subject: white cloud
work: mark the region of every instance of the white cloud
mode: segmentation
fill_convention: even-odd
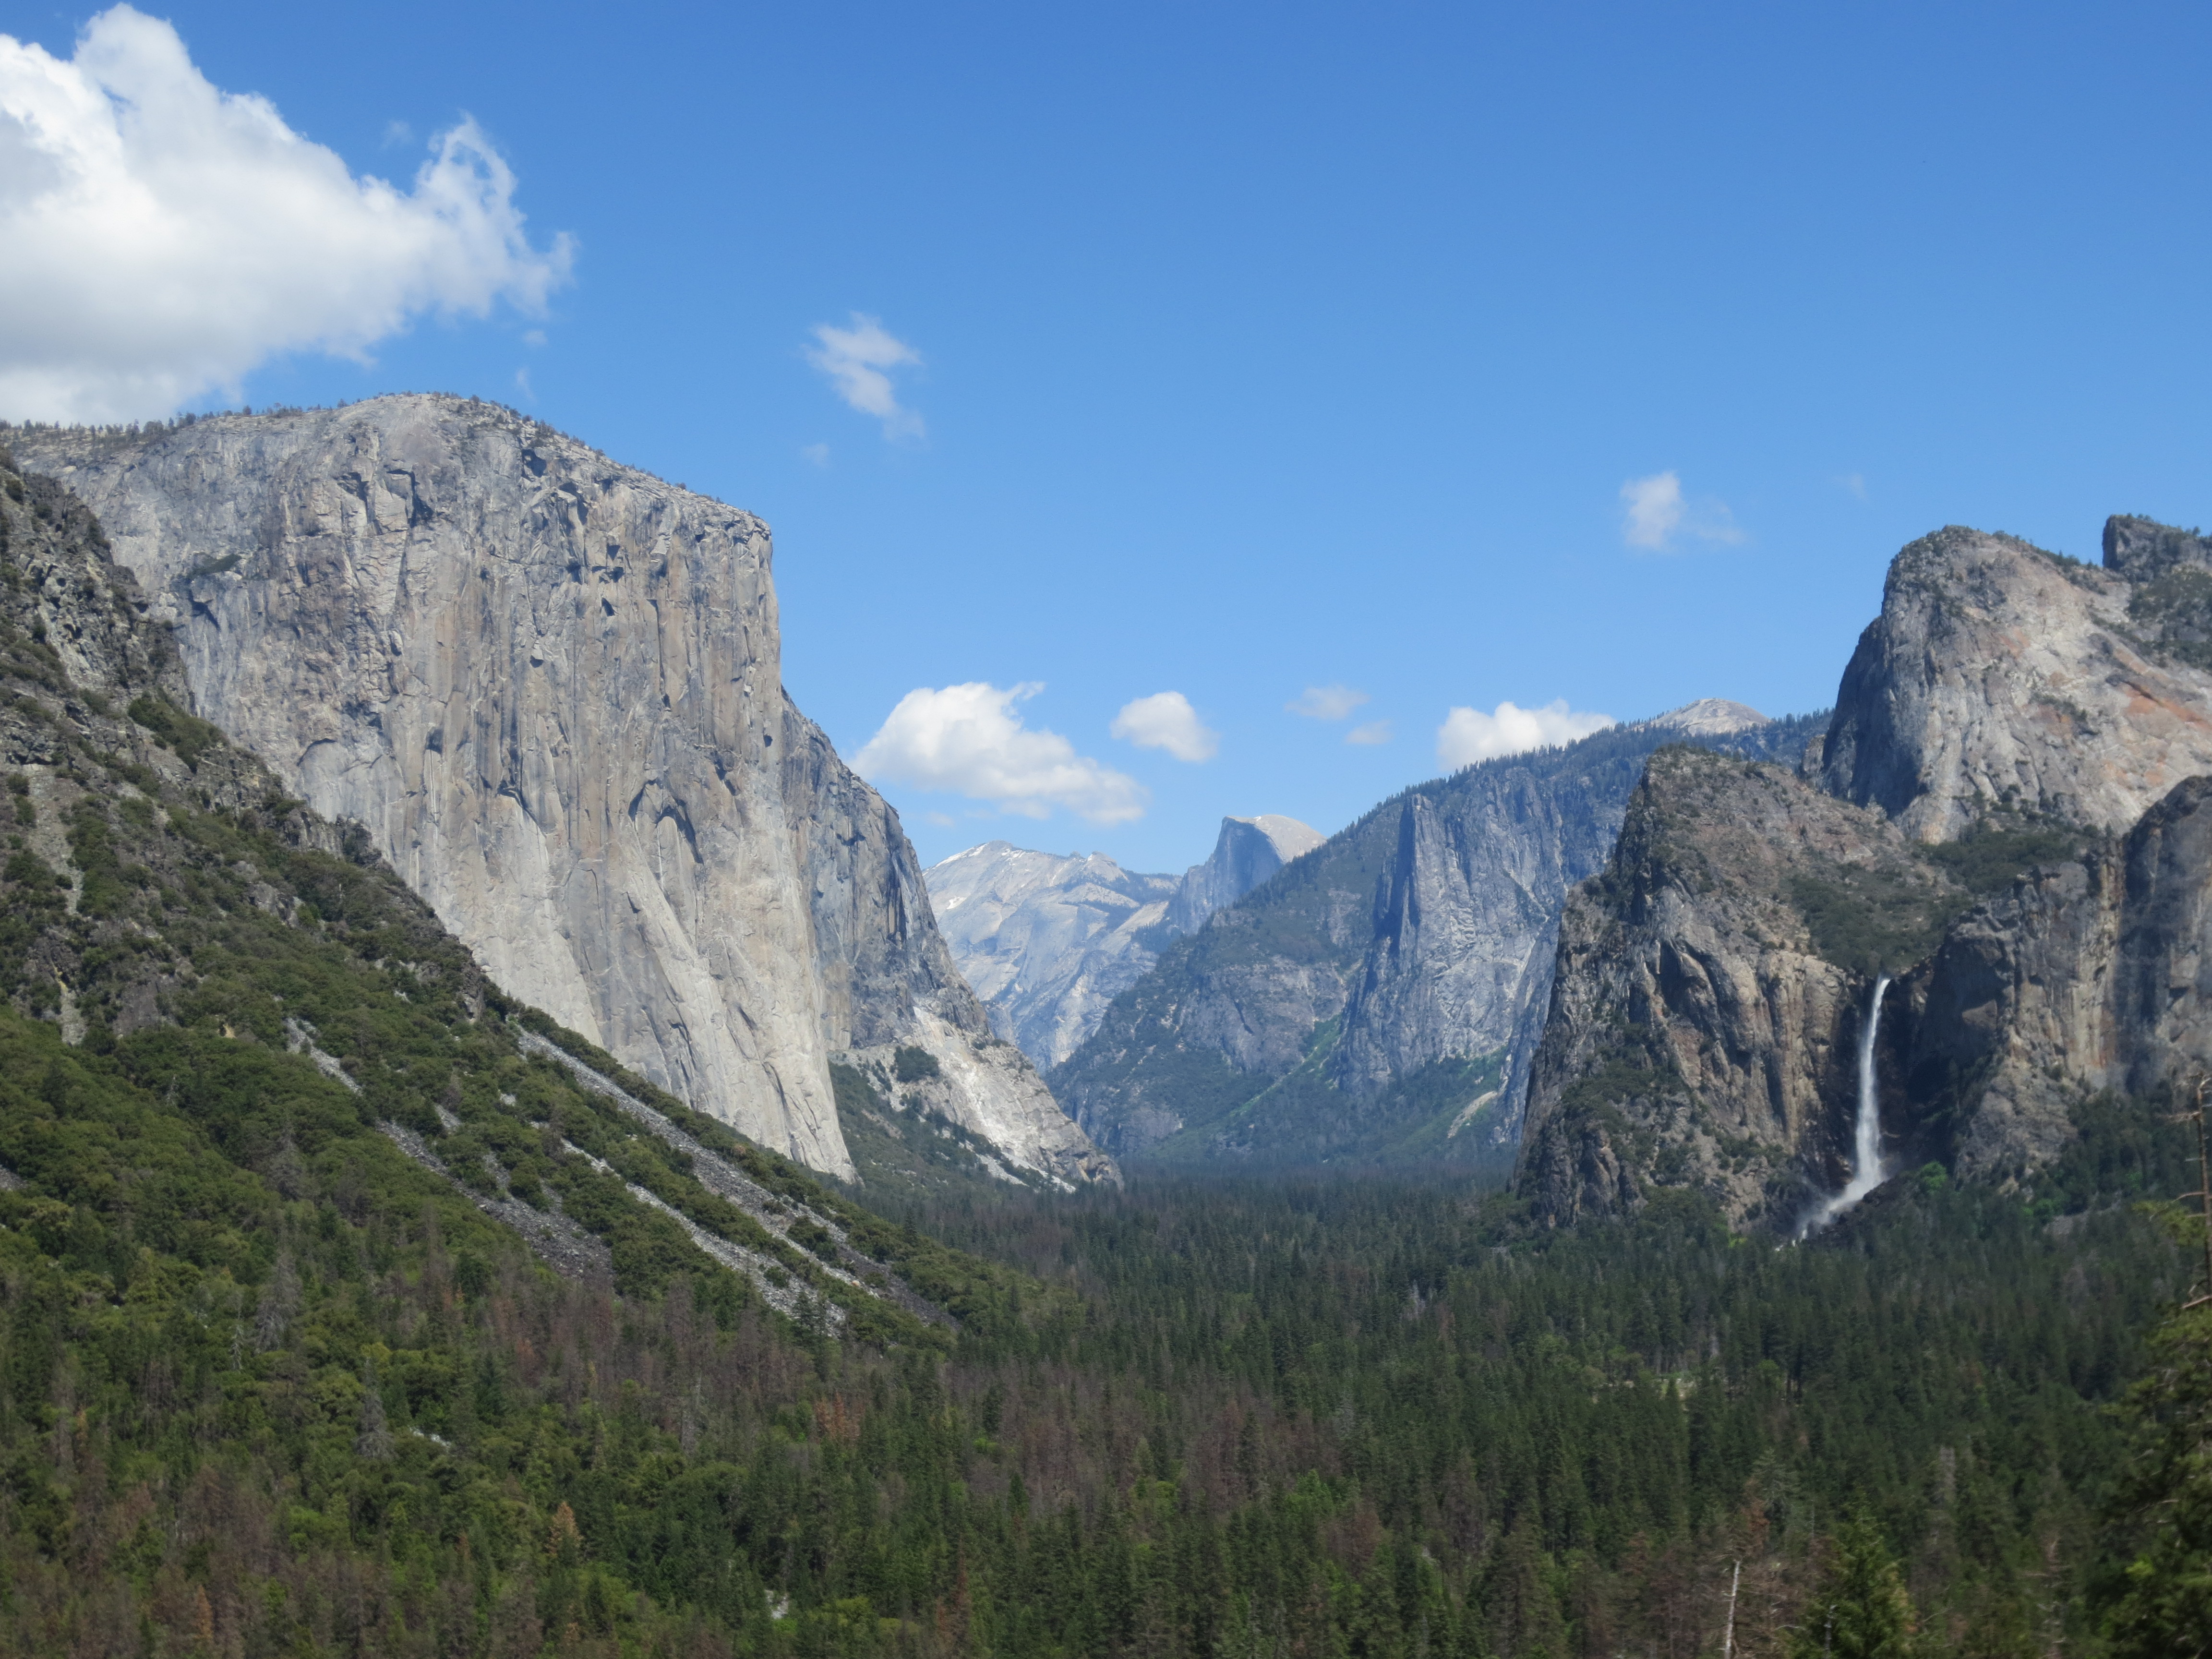
[[[1355,709],[1370,701],[1369,694],[1338,683],[1324,686],[1308,686],[1298,698],[1285,706],[1286,711],[1304,717],[1326,720],[1339,720],[1348,717]]]
[[[901,405],[887,370],[922,362],[918,352],[885,331],[878,319],[854,312],[850,329],[823,324],[814,328],[817,345],[808,349],[808,360],[830,378],[839,397],[854,410],[881,420],[886,437],[892,440],[918,440],[925,435],[924,422],[917,413]]]
[[[1344,741],[1348,744],[1364,746],[1377,746],[1389,744],[1392,737],[1392,722],[1387,719],[1356,726],[1346,732]]]
[[[1620,498],[1623,503],[1622,537],[1626,545],[1654,550],[1667,550],[1679,532],[1705,541],[1725,544],[1739,543],[1744,538],[1726,504],[1714,498],[1702,498],[1692,503],[1685,497],[1677,472],[1671,470],[1626,482],[1620,487]]]
[[[1628,545],[1653,549],[1663,548],[1679,527],[1685,511],[1678,474],[1669,471],[1646,477],[1631,480],[1622,484],[1620,495],[1625,505],[1622,534]]]
[[[816,467],[826,469],[830,465],[830,447],[825,443],[817,442],[802,447],[799,452],[801,457]]]
[[[1862,502],[1869,499],[1865,479],[1863,474],[1854,472],[1839,477],[1837,482],[1849,493]]]
[[[1541,707],[1524,709],[1510,701],[1503,702],[1488,715],[1469,707],[1452,707],[1437,734],[1437,757],[1442,767],[1449,772],[1484,760],[1566,744],[1616,724],[1611,715],[1572,711],[1564,698]]]
[[[437,137],[408,191],[373,176],[354,177],[341,156],[293,131],[265,98],[221,92],[199,74],[171,24],[118,5],[93,19],[69,60],[0,34],[0,416],[98,422],[161,416],[208,390],[236,392],[242,376],[278,352],[316,349],[357,358],[422,313],[483,315],[501,299],[534,311],[568,275],[574,249],[565,235],[542,251],[527,240],[512,171],[468,119]]]
[[[1121,709],[1109,727],[1110,734],[1141,748],[1158,748],[1186,763],[1201,763],[1212,757],[1218,750],[1218,734],[1205,726],[1183,694],[1170,690],[1133,700]]]
[[[1032,682],[1004,690],[982,682],[909,691],[853,761],[864,777],[956,793],[1021,816],[1043,818],[1055,805],[1107,825],[1142,817],[1150,796],[1138,781],[1077,752],[1066,738],[1048,730],[1025,728],[1016,707],[1043,689]]]

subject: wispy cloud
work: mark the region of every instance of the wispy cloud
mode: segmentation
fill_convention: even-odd
[[[1364,746],[1377,746],[1387,744],[1392,738],[1392,722],[1388,719],[1361,724],[1347,732],[1343,741],[1348,744]]]
[[[1218,734],[1205,726],[1183,693],[1170,690],[1136,699],[1123,706],[1109,728],[1111,735],[1141,748],[1158,748],[1186,763],[1201,763],[1212,757],[1218,750]]]
[[[1331,721],[1346,719],[1354,710],[1370,701],[1369,693],[1340,684],[1307,687],[1297,698],[1285,706],[1285,711],[1306,718]]]
[[[1678,473],[1671,470],[1624,483],[1619,493],[1623,507],[1621,532],[1624,542],[1631,547],[1652,550],[1667,550],[1680,534],[1711,543],[1733,544],[1744,539],[1728,506],[1716,498],[1702,497],[1692,501],[1685,496]]]
[[[853,409],[880,420],[886,438],[895,441],[920,441],[927,433],[921,416],[900,404],[889,371],[922,363],[919,352],[886,331],[878,318],[854,312],[848,329],[823,323],[813,330],[817,343],[807,350],[808,360],[829,378],[838,396]]]
[[[170,23],[119,4],[93,18],[68,60],[0,34],[0,412],[14,418],[110,421],[166,416],[203,392],[234,391],[247,373],[278,353],[311,349],[357,358],[423,314],[482,315],[502,300],[533,312],[569,274],[574,246],[563,236],[541,249],[528,240],[511,168],[468,119],[434,137],[410,189],[351,172],[338,154],[293,131],[266,98],[219,90],[203,76]]]
[[[1864,501],[1869,499],[1866,482],[1863,474],[1854,472],[1838,477],[1837,483],[1848,493],[1858,501]]]
[[[1056,805],[1103,825],[1142,817],[1150,795],[1136,781],[1078,752],[1066,738],[1048,730],[1026,728],[1017,707],[1044,689],[1036,682],[1002,689],[983,682],[936,688],[919,688],[907,694],[854,760],[855,769],[868,779],[902,782],[922,789],[949,791],[1018,815],[1043,819]]]
[[[1616,724],[1613,717],[1601,714],[1572,711],[1565,698],[1540,707],[1522,709],[1510,700],[1503,702],[1489,714],[1469,707],[1452,707],[1437,734],[1437,758],[1445,771],[1453,771],[1484,760],[1566,744]]]
[[[826,443],[817,442],[801,447],[799,453],[802,458],[816,467],[826,469],[830,465],[830,446]]]

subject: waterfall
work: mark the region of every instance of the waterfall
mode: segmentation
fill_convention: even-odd
[[[1878,1077],[1875,1047],[1883,997],[1891,981],[1887,974],[1880,974],[1873,988],[1857,1047],[1857,1103],[1854,1139],[1854,1161],[1851,1176],[1843,1190],[1826,1202],[1812,1217],[1805,1231],[1809,1231],[1824,1225],[1859,1202],[1886,1178],[1881,1158]]]

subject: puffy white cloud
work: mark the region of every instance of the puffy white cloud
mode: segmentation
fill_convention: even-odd
[[[881,420],[886,437],[894,440],[918,440],[925,435],[924,422],[917,413],[901,405],[887,370],[922,362],[919,353],[885,330],[878,319],[854,312],[848,329],[823,323],[814,329],[817,344],[807,351],[809,361],[829,377],[839,397],[853,409]]]
[[[266,99],[220,91],[200,74],[171,24],[118,5],[92,19],[69,60],[0,34],[0,416],[98,422],[162,416],[203,392],[234,389],[246,373],[276,353],[308,349],[356,357],[422,313],[483,315],[501,299],[534,311],[567,276],[574,249],[565,235],[543,251],[529,243],[511,169],[468,119],[436,137],[408,191],[372,176],[355,177],[337,154],[294,132]]]
[[[1338,683],[1324,686],[1309,686],[1298,698],[1285,706],[1285,711],[1307,718],[1337,721],[1348,717],[1353,711],[1370,700],[1369,694]]]
[[[1150,795],[1138,781],[1077,752],[1066,738],[1048,730],[1025,728],[1017,706],[1044,689],[1036,682],[1000,689],[984,682],[909,691],[853,761],[864,777],[956,793],[1021,816],[1042,818],[1057,805],[1102,825],[1134,819],[1145,812]]]
[[[1491,714],[1467,707],[1452,707],[1437,734],[1437,757],[1442,767],[1449,772],[1488,759],[1566,744],[1616,724],[1611,715],[1571,710],[1564,698],[1541,707],[1524,709],[1510,701],[1502,702]]]
[[[1361,724],[1347,732],[1344,738],[1345,744],[1363,746],[1377,746],[1389,744],[1392,738],[1392,723],[1389,719]]]
[[[1205,726],[1183,693],[1165,691],[1132,701],[1120,710],[1109,728],[1110,734],[1141,748],[1158,748],[1186,763],[1201,763],[1212,757],[1218,750],[1218,734]]]
[[[1733,544],[1743,539],[1728,506],[1717,499],[1705,498],[1692,503],[1685,497],[1677,472],[1671,470],[1623,483],[1619,494],[1623,505],[1622,538],[1628,546],[1656,550],[1665,550],[1680,532],[1709,542]]]

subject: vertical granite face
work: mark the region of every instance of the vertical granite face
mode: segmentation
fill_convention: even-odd
[[[1620,818],[1523,771],[1503,771],[1490,789],[1465,791],[1455,801],[1409,793],[1401,805],[1396,850],[1376,905],[1374,936],[1347,1003],[1334,1075],[1340,1090],[1367,1094],[1437,1060],[1504,1049],[1524,1022],[1529,1000],[1547,995],[1560,908],[1569,887],[1603,865]]]
[[[2181,779],[2212,770],[2212,672],[2191,637],[2212,578],[2190,561],[2196,538],[2130,519],[2115,521],[2106,570],[2062,559],[2013,538],[1952,526],[1906,546],[1891,564],[1881,617],[1867,629],[1844,676],[1818,769],[1824,787],[1847,799],[1879,807],[1919,841],[1950,841],[1996,807],[2048,815],[2113,834],[2124,831]]]
[[[833,1053],[918,1029],[921,1018],[988,1044],[981,1016],[949,966],[896,819],[784,700],[769,532],[757,519],[631,469],[499,406],[450,397],[401,396],[333,410],[212,418],[125,440],[80,432],[25,433],[19,448],[100,513],[116,551],[173,621],[196,705],[327,817],[355,820],[499,983],[751,1137],[832,1174],[850,1173],[827,1072]]]
[[[1867,1004],[1868,975],[1826,957],[1806,914],[1808,887],[1875,891],[1924,927],[1938,926],[1952,903],[1952,884],[1914,856],[1909,841],[1880,814],[1826,797],[1784,769],[1683,748],[1656,754],[1634,795],[1610,867],[1567,900],[1547,1024],[1533,1069],[1517,1181],[1543,1218],[1559,1224],[1633,1207],[1651,1185],[1691,1185],[1711,1194],[1734,1219],[1784,1227],[1824,1188],[1839,1186],[1854,1099],[1850,1048]]]

